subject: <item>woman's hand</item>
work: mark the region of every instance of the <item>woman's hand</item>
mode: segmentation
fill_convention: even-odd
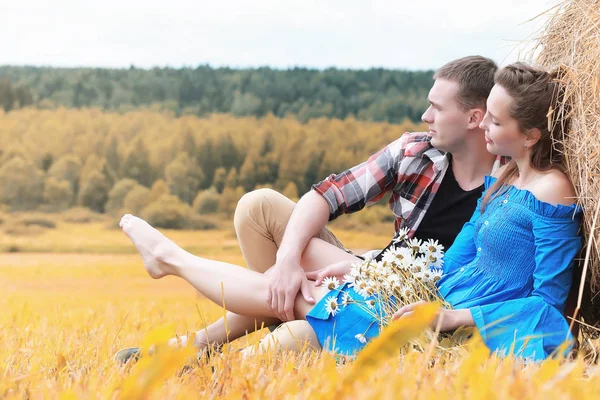
[[[454,330],[461,326],[475,326],[475,324],[469,309],[461,309],[453,310],[442,308],[440,308],[437,316],[431,324],[431,329],[437,329],[440,323],[440,332],[450,331]],[[424,300],[401,307],[393,316],[391,320],[396,320],[412,314],[414,312],[414,308],[419,305],[425,303]]]
[[[315,285],[320,286],[326,277],[335,277],[342,282],[344,274],[349,273],[352,265],[355,261],[342,261],[337,263],[336,263],[315,271],[307,272],[306,273],[307,278],[311,280],[316,280]]]

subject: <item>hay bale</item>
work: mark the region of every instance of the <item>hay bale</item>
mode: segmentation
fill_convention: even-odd
[[[535,41],[533,56],[536,63],[551,68],[559,67],[560,72],[559,78],[565,89],[565,102],[555,111],[571,117],[570,127],[564,142],[564,152],[569,175],[575,187],[579,204],[584,208],[584,230],[587,248],[584,254],[588,262],[587,280],[593,292],[597,292],[600,287],[600,250],[599,241],[600,221],[597,221],[600,204],[600,11],[600,3],[596,0],[572,0],[560,2],[546,13],[549,17],[548,23]]]

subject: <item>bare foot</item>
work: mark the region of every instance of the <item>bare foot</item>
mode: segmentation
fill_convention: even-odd
[[[122,218],[119,224],[125,233],[131,240],[139,252],[143,259],[144,265],[149,275],[154,279],[158,279],[175,272],[174,266],[178,261],[182,259],[182,254],[186,252],[142,219],[126,213]]]

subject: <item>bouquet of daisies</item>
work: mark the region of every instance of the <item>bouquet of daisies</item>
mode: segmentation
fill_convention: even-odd
[[[344,276],[344,280],[362,297],[364,301],[352,301],[374,315],[382,327],[388,325],[393,314],[402,306],[421,301],[443,301],[437,290],[436,281],[441,280],[444,250],[443,246],[436,240],[422,241],[418,239],[408,239],[408,229],[404,229],[399,232],[392,245],[383,254],[380,261],[366,260],[352,265],[350,272]],[[350,297],[345,295],[341,304],[337,304],[333,296],[327,306],[329,312],[334,315],[338,308],[343,308],[345,302],[350,301]],[[323,285],[330,289],[336,289],[340,284],[334,276],[323,280]]]

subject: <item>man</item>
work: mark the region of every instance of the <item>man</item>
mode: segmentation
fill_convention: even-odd
[[[484,131],[478,127],[486,112],[486,100],[493,85],[497,66],[492,60],[479,56],[470,56],[455,60],[443,66],[434,75],[435,82],[428,95],[430,105],[421,119],[429,125],[428,133],[407,133],[371,157],[365,162],[337,175],[332,175],[317,184],[296,204],[273,190],[263,189],[250,192],[240,199],[234,217],[235,228],[243,255],[249,268],[268,275],[270,279],[270,296],[266,300],[281,322],[294,320],[293,306],[296,295],[302,295],[309,303],[314,302],[308,289],[311,284],[301,264],[301,257],[312,238],[316,237],[343,249],[343,245],[325,227],[326,223],[344,214],[355,212],[382,199],[386,193],[391,192],[389,205],[395,217],[396,232],[403,228],[409,228],[409,237],[438,240],[447,250],[465,222],[469,220],[483,191],[484,176],[491,174],[501,161],[487,152]],[[253,317],[227,313],[227,332],[224,318],[197,332],[194,345],[203,350],[210,343],[221,343],[238,338],[261,326]],[[310,339],[312,330],[307,322],[294,321],[292,334],[299,339]],[[138,349],[125,349],[117,354],[116,359],[123,361],[138,353]],[[172,340],[172,344],[186,342],[184,338]]]

